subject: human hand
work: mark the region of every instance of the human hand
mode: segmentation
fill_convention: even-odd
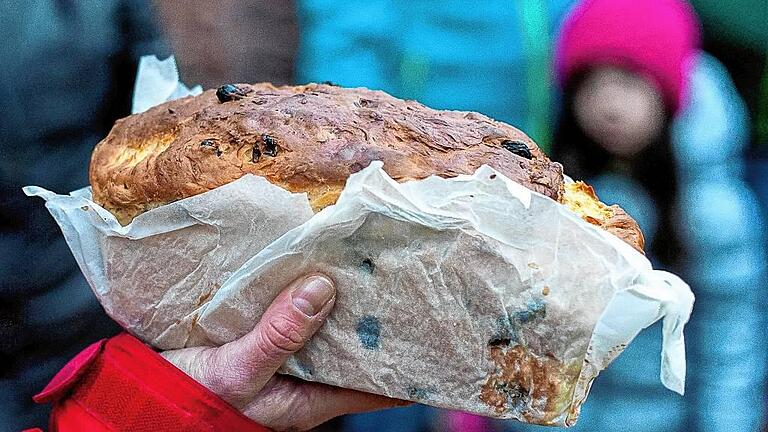
[[[275,299],[253,330],[241,338],[216,348],[197,347],[162,352],[165,358],[258,423],[277,430],[306,430],[339,415],[405,405],[407,402],[376,395],[301,380],[274,374],[288,357],[299,350],[321,326],[334,305],[335,288],[329,279],[320,275],[313,275],[294,282]]]

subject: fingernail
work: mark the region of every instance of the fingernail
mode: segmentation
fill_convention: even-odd
[[[335,289],[331,281],[327,277],[316,275],[305,279],[297,289],[292,292],[292,301],[295,307],[309,317],[313,316],[320,312],[323,308],[333,297],[335,293]]]

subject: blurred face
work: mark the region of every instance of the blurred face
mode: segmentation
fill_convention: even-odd
[[[664,104],[660,93],[653,84],[638,74],[614,66],[600,66],[590,70],[577,88],[574,97],[574,113],[576,120],[587,136],[615,156],[626,158],[634,156],[656,140],[661,133],[665,119]]]

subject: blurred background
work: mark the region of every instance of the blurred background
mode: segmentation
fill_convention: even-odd
[[[437,108],[478,111],[511,124],[529,134],[554,159],[563,162],[568,175],[591,182],[604,202],[619,204],[637,219],[646,235],[647,253],[655,266],[674,271],[690,283],[698,299],[687,332],[688,381],[684,398],[665,390],[659,382],[660,329],[657,325],[644,332],[595,383],[575,431],[766,431],[766,249],[765,220],[768,201],[768,5],[765,0],[691,0],[490,0],[471,4],[455,0],[259,0],[247,1],[10,0],[0,4],[2,66],[0,77],[0,430],[17,430],[46,423],[47,407],[34,405],[30,399],[68,359],[91,342],[118,332],[93,298],[59,232],[41,202],[24,197],[19,188],[33,183],[62,193],[86,186],[89,154],[117,118],[127,115],[139,55],[176,56],[183,81],[209,88],[226,83],[270,81],[279,84],[331,81],[344,86],[366,86]],[[367,431],[527,431],[547,429],[418,406],[336,419],[318,430]]]

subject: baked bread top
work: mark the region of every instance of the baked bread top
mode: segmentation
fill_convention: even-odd
[[[590,188],[582,183],[565,185],[561,165],[549,160],[531,139],[515,128],[477,113],[434,110],[414,101],[400,100],[385,93],[361,88],[351,89],[322,84],[276,87],[270,84],[230,84],[194,97],[187,97],[159,105],[145,112],[118,120],[108,136],[96,146],[92,157],[89,175],[95,201],[111,212],[125,225],[138,215],[152,208],[210,190],[235,180],[248,173],[263,176],[274,184],[293,192],[306,192],[315,211],[335,203],[349,175],[366,167],[371,161],[381,160],[387,173],[397,181],[426,178],[431,175],[446,177],[472,173],[484,163],[528,188],[567,205],[584,219],[607,230],[642,252],[642,235],[634,220],[616,206],[608,207],[599,202]]]

